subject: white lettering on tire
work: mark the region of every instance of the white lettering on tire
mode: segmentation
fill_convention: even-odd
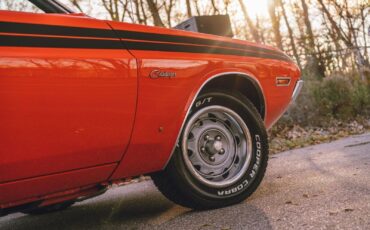
[[[262,146],[261,143],[261,139],[259,135],[257,135],[255,136],[256,144],[256,161],[252,168],[252,170],[250,174],[250,177],[253,178],[255,177],[258,170],[260,166],[261,162],[261,150]]]
[[[210,103],[212,99],[212,97],[207,97],[209,98],[205,98],[201,100],[197,101],[195,105],[196,107],[197,108],[202,105],[206,103]]]
[[[217,192],[219,196],[223,196],[233,194],[244,189],[249,183],[247,179],[245,180],[240,184],[239,185],[234,187],[230,189],[225,190],[221,190]]]
[[[256,147],[256,161],[252,168],[252,170],[250,174],[249,175],[251,180],[256,176],[258,171],[260,167],[261,161],[262,148],[261,139],[259,135],[255,135]],[[246,179],[238,185],[229,189],[217,191],[217,195],[220,196],[225,196],[233,194],[238,192],[242,190],[247,187],[249,183],[248,179]]]

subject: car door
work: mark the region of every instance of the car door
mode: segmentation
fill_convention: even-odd
[[[137,78],[136,61],[123,47],[106,22],[97,20],[81,15],[73,15],[17,12],[0,10],[0,185],[34,178],[107,165],[111,165],[120,160],[128,145],[133,125],[137,92]],[[84,181],[79,184],[89,184],[108,177],[115,167],[106,167],[102,177]],[[53,190],[60,190],[63,186],[56,186]]]

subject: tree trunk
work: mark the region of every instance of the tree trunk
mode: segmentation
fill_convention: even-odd
[[[308,7],[306,2],[305,0],[301,0],[302,7],[303,11],[303,17],[306,29],[307,36],[308,42],[309,47],[308,50],[310,57],[312,57],[312,66],[314,75],[318,78],[321,79],[325,76],[323,62],[321,58],[321,55],[319,51],[316,53],[315,48],[316,50],[316,47],[314,35],[312,29],[311,23],[309,17]],[[316,56],[318,54],[319,58]]]
[[[265,44],[266,44],[265,39],[264,32],[265,32],[263,28],[261,28],[260,23],[260,19],[258,15],[256,17],[256,22],[255,26],[259,39],[260,39],[260,43]]]
[[[211,2],[213,10],[213,15],[219,15],[219,11],[214,0],[211,0]]]
[[[156,26],[165,27],[165,26],[159,14],[159,10],[155,2],[153,1],[155,0],[147,0],[147,1],[149,8],[150,11],[152,15],[154,24]]]
[[[119,21],[119,17],[117,16],[118,14],[116,10],[118,10],[114,7],[115,3],[115,2],[119,1],[117,0],[101,0],[104,7],[108,12],[110,16],[113,21]]]
[[[173,0],[169,0],[164,2],[165,5],[165,9],[167,17],[167,22],[170,29],[172,26],[171,19],[172,21],[171,13],[172,15],[172,10],[174,5]],[[167,4],[168,2],[168,6]]]
[[[370,27],[369,28],[369,34],[367,33],[366,32],[366,21],[365,12],[366,8],[365,6],[361,6],[361,21],[363,33],[363,37],[365,49],[364,54],[366,60],[369,61],[370,61],[368,55],[368,51],[366,35],[370,36]],[[370,10],[368,12],[370,15]]]
[[[195,7],[197,15],[200,16],[201,15],[200,8],[198,2],[198,0],[194,0]]]
[[[279,3],[282,10],[282,12],[286,27],[287,27],[290,40],[290,43],[292,48],[293,54],[295,58],[300,69],[302,69],[302,67],[300,59],[295,42],[294,35],[293,36],[293,31],[289,23],[289,22],[284,5],[284,4],[283,0],[279,0]]]
[[[252,18],[250,18],[245,5],[243,1],[244,0],[239,0],[239,3],[241,7],[244,17],[251,32],[253,37],[254,41],[260,43],[261,41],[257,30],[251,19]]]
[[[283,50],[282,39],[280,31],[280,16],[277,14],[276,9],[277,8],[276,5],[275,0],[269,0],[269,13],[272,25],[273,32],[274,34],[275,42],[277,46],[280,50]]]
[[[353,51],[353,52],[356,59],[355,63],[360,74],[362,80],[366,82],[366,70],[370,68],[370,66],[369,62],[365,59],[360,50],[358,46],[354,45],[351,40],[351,37],[354,37],[355,40],[357,36],[346,36],[343,31],[338,24],[337,24],[322,0],[316,0],[318,1],[320,5],[322,10],[326,16],[334,30],[335,30],[338,36],[338,38],[342,40],[349,50]],[[354,29],[352,27],[352,25],[348,25],[350,32],[349,30],[349,35],[351,35],[351,33],[354,33]],[[353,31],[351,31],[351,27],[352,29]]]
[[[145,0],[139,0],[140,2],[140,7],[143,18],[144,25],[147,25],[148,23],[148,17],[146,13],[146,11],[144,7],[144,3],[143,1]]]
[[[186,0],[187,12],[188,18],[191,18],[192,16],[191,4],[190,0]]]
[[[83,12],[83,11],[80,5],[78,0],[73,0],[71,1],[73,5],[77,8],[79,8],[77,9],[81,12]]]

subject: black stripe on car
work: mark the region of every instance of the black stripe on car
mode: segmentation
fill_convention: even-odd
[[[85,39],[69,38],[41,37],[22,36],[4,35],[0,35],[0,46],[30,47],[59,48],[77,48],[100,49],[122,49],[122,43],[118,40]],[[128,49],[137,50],[157,51],[172,52],[201,53],[217,54],[230,55],[243,56],[275,59],[289,61],[289,59],[284,59],[283,57],[262,53],[233,49],[220,48],[201,46],[196,46],[176,44],[156,43],[150,42],[128,41],[124,41]]]
[[[125,45],[126,45],[128,49],[137,50],[165,51],[170,52],[174,52],[197,53],[218,54],[225,55],[229,55],[242,56],[251,57],[264,58],[275,59],[279,60],[290,61],[290,59],[275,55],[271,54],[261,53],[242,50],[222,48],[209,47],[205,46],[193,46],[189,45],[171,44],[171,45],[164,43],[139,42],[134,41],[125,41]]]
[[[33,34],[48,35],[71,36],[84,37],[107,38],[117,38],[117,36],[113,30],[91,28],[76,27],[58,26],[53,25],[33,24],[25,23],[5,22],[0,22],[0,32],[5,33]]]
[[[281,60],[291,61],[290,58],[281,52],[273,50],[252,46],[234,43],[208,39],[183,36],[159,34],[155,33],[140,32],[123,30],[115,30],[117,31],[103,29],[91,28],[73,27],[37,24],[22,23],[8,22],[0,22],[0,32],[7,33],[37,34],[45,35],[68,36],[99,38],[117,38],[117,36],[122,39],[130,39],[148,41],[168,42],[175,43],[182,43],[188,45],[197,45],[212,46],[208,48],[203,48],[208,50],[217,45],[217,49],[231,48],[234,49],[241,49],[247,53],[256,52],[259,54],[264,53],[268,56],[278,57],[279,56]],[[194,48],[195,50],[199,50],[199,48]],[[235,54],[238,51],[234,51]]]
[[[275,55],[282,56],[287,56],[283,53],[278,51],[258,47],[235,43],[216,40],[205,39],[203,38],[191,37],[185,36],[169,35],[153,33],[149,33],[132,31],[124,31],[118,30],[117,32],[119,37],[123,39],[142,40],[146,40],[162,42],[181,43],[191,45],[219,46],[217,47],[227,48],[247,50],[257,52],[263,52]]]
[[[120,40],[113,40],[91,39],[83,39],[67,38],[45,37],[20,36],[8,35],[0,35],[0,46],[25,47],[32,47],[55,48],[77,48],[100,49],[121,49],[123,48],[122,44]]]
[[[76,48],[99,49],[123,49],[123,44],[118,40],[87,39],[69,38],[43,37],[30,36],[0,35],[0,46],[25,47],[63,48]],[[137,50],[157,51],[172,52],[198,53],[200,54],[204,53],[242,56],[275,59],[289,61],[289,59],[284,59],[284,57],[255,52],[233,49],[209,47],[205,46],[196,46],[176,44],[156,43],[150,42],[128,41],[124,41],[128,49]]]

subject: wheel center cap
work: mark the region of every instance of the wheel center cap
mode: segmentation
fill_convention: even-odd
[[[223,149],[223,145],[222,141],[214,140],[210,141],[209,140],[206,144],[206,148],[204,149],[206,149],[208,154],[210,155],[214,155],[218,153]]]
[[[215,151],[216,149],[216,152],[219,152],[223,147],[223,143],[220,141],[216,141],[213,143],[213,147]]]

